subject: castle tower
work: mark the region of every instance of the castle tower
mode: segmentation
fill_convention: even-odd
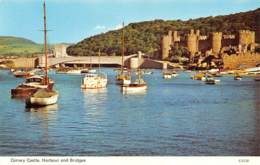
[[[174,31],[173,34],[173,43],[176,42],[180,42],[180,36],[178,36],[178,32],[176,31]]]
[[[256,35],[255,33],[256,38],[255,42],[258,43],[260,43],[260,15],[257,15],[256,18],[256,29],[255,27]]]
[[[169,30],[168,35],[164,35],[162,38],[161,48],[162,50],[162,60],[167,59],[169,56],[169,52],[171,48],[172,42],[172,31],[170,31]]]
[[[220,51],[222,46],[221,41],[222,43],[222,32],[213,32],[212,35],[211,40],[212,46],[211,44],[212,48],[212,53],[215,55],[219,54]]]
[[[254,32],[247,30],[240,30],[239,33],[239,45],[242,49],[243,52],[246,52],[247,51],[249,46],[250,46],[250,50],[252,51],[254,50],[255,42],[255,32]]]
[[[193,57],[197,51],[198,53],[198,46],[199,40],[199,36],[196,35],[198,34],[195,34],[193,29],[191,29],[189,34],[187,36],[187,47]]]

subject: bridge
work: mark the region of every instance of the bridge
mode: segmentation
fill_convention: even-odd
[[[101,57],[95,56],[67,56],[65,57],[50,57],[48,60],[48,64],[49,66],[66,65],[83,65],[87,64],[87,65],[91,64],[110,65],[122,65],[122,57],[120,56],[99,56]],[[124,65],[130,58],[134,57],[137,57],[137,54],[133,54],[124,57]],[[39,66],[44,66],[45,63],[45,59],[43,55],[40,59],[39,57]]]
[[[95,56],[67,56],[65,57],[59,57],[53,58],[55,57],[50,57],[48,63],[49,66],[63,67],[67,66],[72,67],[87,67],[87,65],[96,65],[100,64],[102,66],[113,66],[113,67],[122,65],[122,57],[120,56],[99,56],[101,57]],[[141,68],[151,68],[164,69],[171,68],[180,67],[180,65],[166,61],[162,61],[153,59],[144,58],[140,57],[138,60],[137,65]],[[130,59],[134,57],[138,57],[138,54],[133,54],[124,57],[124,66],[131,68],[132,68],[131,64]],[[45,59],[43,55],[39,60],[39,66],[43,67],[45,63]]]

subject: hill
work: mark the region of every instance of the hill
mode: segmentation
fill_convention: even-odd
[[[31,55],[37,53],[41,53],[43,49],[43,46],[32,41],[24,38],[15,37],[5,36],[0,36],[0,55]]]
[[[206,35],[211,32],[216,31],[227,33],[227,34],[234,33],[241,29],[255,30],[257,26],[256,20],[260,21],[260,7],[258,9],[251,11],[221,16],[211,17],[213,16],[184,21],[180,20],[160,20],[148,21],[136,23],[132,23],[125,27],[124,26],[125,36],[125,40],[126,54],[132,54],[141,51],[147,53],[155,54],[160,48],[160,44],[161,36],[166,33],[170,30],[176,30],[184,32],[193,29],[199,29],[202,34]],[[103,55],[120,55],[121,39],[122,29],[111,31],[97,35],[87,38],[72,46],[68,47],[67,52],[69,55],[78,56],[97,55],[98,50],[100,49]]]

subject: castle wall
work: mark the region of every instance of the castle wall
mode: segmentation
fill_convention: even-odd
[[[257,15],[256,20],[256,29],[255,27],[256,35],[256,41],[255,39],[256,43],[260,43],[260,15]]]
[[[241,64],[246,65],[248,67],[254,67],[258,64],[260,63],[260,54],[258,53],[240,53],[242,54],[226,55],[226,53],[223,57],[224,67],[224,69],[234,69],[238,68]]]

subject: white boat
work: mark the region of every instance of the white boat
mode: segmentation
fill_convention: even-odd
[[[81,88],[84,89],[93,89],[106,88],[107,84],[108,81],[107,76],[106,74],[100,72],[100,61],[99,64],[98,73],[96,73],[96,70],[91,69],[87,70],[90,72],[86,74],[85,75],[82,81]],[[99,52],[99,58],[100,56],[100,50]]]
[[[166,79],[171,79],[172,78],[172,74],[170,73],[163,73],[163,78]]]
[[[39,89],[26,100],[26,107],[33,107],[46,106],[51,105],[57,103],[58,97],[59,96],[58,92],[49,87],[51,82],[49,81],[48,74],[48,60],[47,37],[46,18],[46,3],[45,0],[43,5],[44,11],[44,45],[45,63],[45,69],[44,86],[45,84],[48,88]]]
[[[121,86],[122,92],[127,94],[128,93],[142,93],[146,91],[147,90],[147,86],[146,82],[142,79],[138,79],[140,80],[136,80],[135,82],[128,85],[125,85]]]
[[[59,94],[56,91],[47,89],[40,89],[36,92],[30,97],[26,100],[26,107],[38,107],[50,105],[55,104],[57,102]]]
[[[99,73],[95,74],[97,73],[88,73],[87,75],[86,73],[82,81],[81,88],[84,89],[90,89],[105,88],[107,85],[108,80],[107,79],[107,75],[105,74]]]
[[[242,77],[241,76],[237,74],[237,75],[234,76],[234,80],[242,80]]]
[[[95,73],[98,72],[94,69],[89,69],[88,72],[91,73]]]
[[[78,75],[81,74],[81,70],[79,69],[71,69],[73,70],[69,70],[65,73],[68,74],[74,74]]]
[[[122,31],[122,45],[121,60],[121,67],[116,77],[116,84],[121,85],[129,85],[131,82],[131,75],[130,71],[126,68],[124,66],[124,55],[125,51],[124,46],[124,23],[121,25],[123,26]]]
[[[118,75],[117,75],[116,79],[116,83],[119,85],[129,85],[131,82],[131,75],[128,73],[123,73]]]
[[[122,88],[122,92],[126,94],[129,93],[129,94],[132,93],[142,93],[146,91],[147,89],[147,85],[145,84],[138,84],[132,83],[134,84],[127,85],[120,87]]]
[[[126,94],[129,93],[142,93],[146,91],[147,89],[147,85],[145,81],[141,78],[141,74],[139,71],[138,77],[134,82],[129,84],[130,85],[122,85],[121,88],[122,92]]]
[[[172,72],[172,77],[177,77],[179,75],[175,72]]]

